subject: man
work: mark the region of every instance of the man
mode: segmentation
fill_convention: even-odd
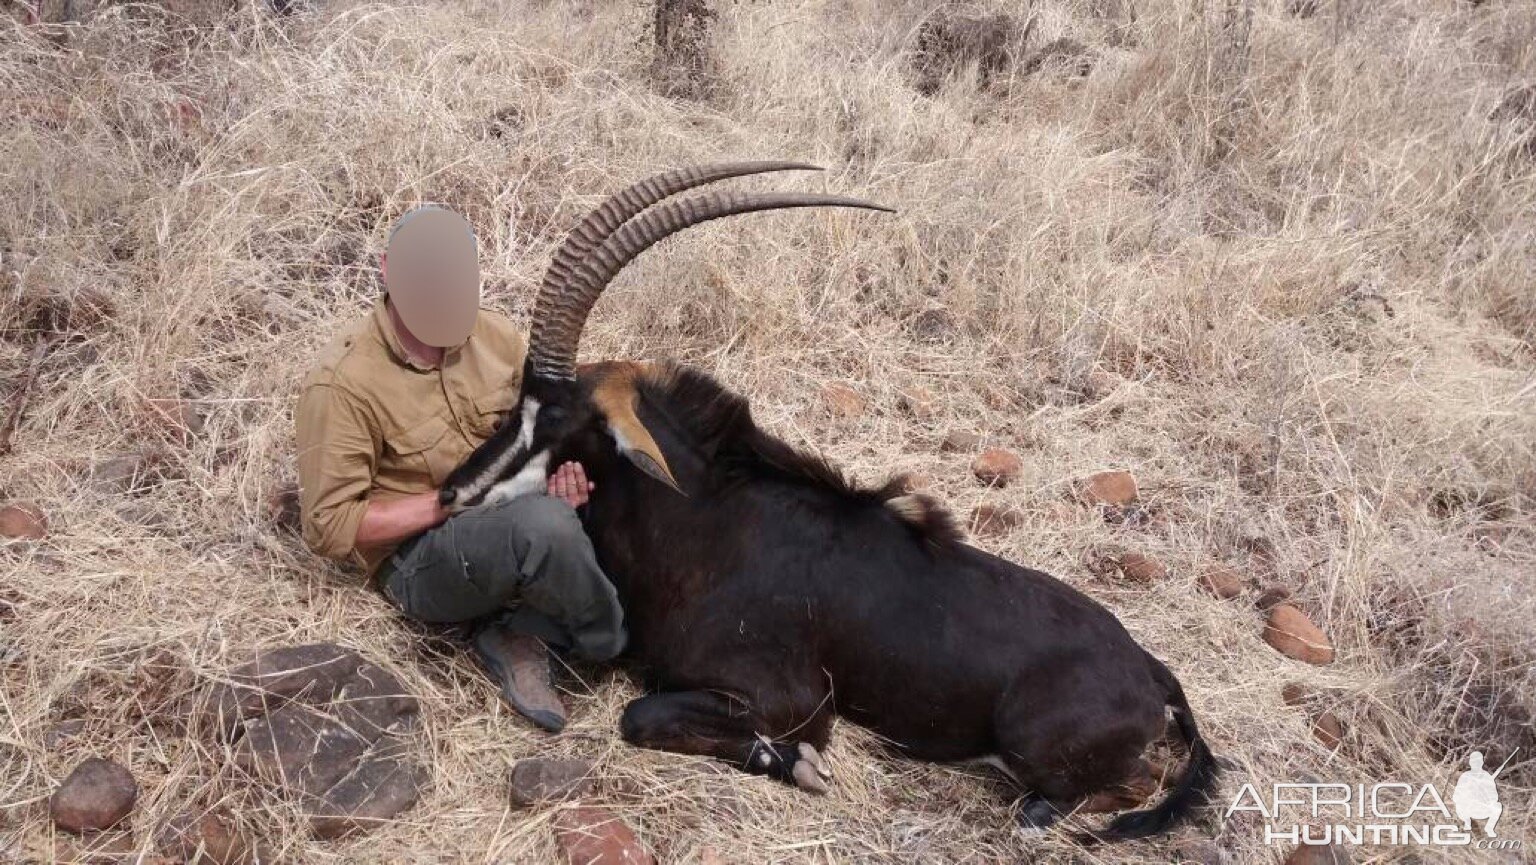
[[[549,478],[547,495],[536,495],[451,516],[438,505],[437,489],[456,465],[495,430],[515,399],[526,352],[524,340],[507,317],[479,309],[479,271],[475,238],[466,220],[449,210],[429,205],[410,212],[393,228],[381,266],[387,293],[368,315],[331,342],[303,384],[296,420],[303,537],[313,551],[361,566],[403,613],[422,622],[470,624],[473,649],[513,707],[545,730],[560,731],[567,717],[551,682],[547,644],[583,660],[602,661],[618,655],[625,643],[623,617],[614,588],[600,569],[576,512],[592,488],[579,464],[564,464]]]

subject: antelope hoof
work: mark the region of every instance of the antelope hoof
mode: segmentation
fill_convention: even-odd
[[[826,762],[815,748],[810,743],[800,742],[797,749],[801,761],[810,764],[821,779],[831,781],[832,773]]]
[[[792,770],[792,776],[797,788],[816,795],[826,795],[829,791],[829,787],[814,766],[808,761],[802,759],[796,762]]]

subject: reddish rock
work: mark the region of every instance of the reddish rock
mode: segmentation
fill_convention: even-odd
[[[1303,705],[1311,698],[1313,691],[1302,683],[1292,682],[1284,685],[1281,692],[1282,700],[1287,706],[1296,707]]]
[[[589,792],[593,786],[592,774],[594,766],[589,761],[578,759],[531,758],[518,761],[513,768],[510,781],[510,799],[514,805],[529,806],[539,802],[574,798]]]
[[[175,861],[195,865],[253,865],[259,857],[228,814],[220,811],[193,811],[184,811],[172,818],[157,836],[157,846],[160,852]]]
[[[19,539],[43,539],[47,534],[48,526],[45,514],[34,505],[22,503],[13,503],[0,508],[0,540]]]
[[[1013,506],[988,503],[982,503],[974,509],[971,516],[971,526],[975,533],[985,535],[1002,535],[1022,524],[1025,516],[1021,510]]]
[[[127,816],[132,809],[138,794],[138,785],[129,770],[114,761],[91,757],[78,765],[50,798],[50,817],[59,828],[76,834],[110,828]]]
[[[1231,600],[1241,595],[1244,588],[1243,579],[1233,570],[1223,565],[1211,566],[1197,578],[1198,585],[1209,594],[1223,600]]]
[[[1135,501],[1139,494],[1138,485],[1133,475],[1127,471],[1103,471],[1090,476],[1080,484],[1080,497],[1089,505],[1125,506]]]
[[[989,448],[976,457],[972,465],[972,472],[982,482],[990,485],[1003,486],[1016,478],[1022,468],[1022,460],[1015,454],[1003,448]]]
[[[1303,612],[1289,604],[1280,604],[1272,608],[1263,634],[1265,641],[1282,654],[1313,665],[1327,665],[1334,660],[1334,649],[1326,636]]]
[[[1147,583],[1164,579],[1168,576],[1168,570],[1166,566],[1156,559],[1135,551],[1130,551],[1121,555],[1118,562],[1118,566],[1122,574],[1129,579],[1139,582]]]
[[[1284,865],[1349,865],[1351,858],[1348,852],[1343,848],[1330,845],[1304,845],[1293,851],[1286,859]]]
[[[578,806],[558,813],[554,818],[553,823],[557,844],[571,865],[655,865],[656,860],[642,844],[634,833],[621,819],[606,808],[591,806]]]
[[[981,445],[981,435],[971,431],[960,429],[947,431],[940,445],[942,451],[952,453],[961,453],[972,452]]]
[[[1315,717],[1312,728],[1312,734],[1324,747],[1330,750],[1336,749],[1341,743],[1344,732],[1342,723],[1331,712],[1325,711]]]
[[[913,418],[920,421],[929,421],[936,415],[936,400],[932,392],[921,386],[912,386],[898,390],[897,396],[897,404],[900,409]]]
[[[834,382],[824,385],[821,389],[821,397],[830,412],[836,417],[846,420],[855,419],[865,413],[867,402],[854,388],[846,384]]]
[[[1269,612],[1275,607],[1289,600],[1291,596],[1290,590],[1277,586],[1267,586],[1255,600],[1255,607],[1262,612]]]

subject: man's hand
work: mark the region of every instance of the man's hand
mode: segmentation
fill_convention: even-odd
[[[565,462],[548,479],[548,495],[563,500],[573,508],[580,507],[588,501],[590,492],[596,485],[588,481],[582,466],[579,462]]]

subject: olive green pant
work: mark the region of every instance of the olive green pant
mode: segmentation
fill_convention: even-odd
[[[614,588],[596,561],[595,552],[574,510],[562,500],[542,495],[528,495],[506,502],[468,510],[402,544],[386,563],[380,582],[385,593],[408,616],[424,622],[494,624],[514,632],[531,634],[581,659],[603,662],[621,653],[626,641],[623,613]]]

